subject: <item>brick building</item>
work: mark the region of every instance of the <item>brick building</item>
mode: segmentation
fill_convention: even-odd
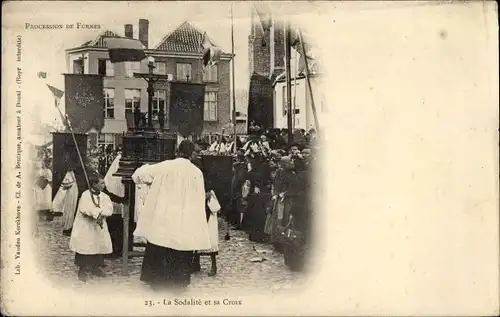
[[[201,43],[204,32],[187,22],[182,23],[179,27],[164,36],[162,40],[154,47],[150,49],[149,36],[149,21],[140,18],[138,28],[138,38],[145,47],[145,55],[155,57],[155,73],[166,75],[173,81],[186,81],[206,84],[204,112],[204,122],[203,133],[219,132],[231,121],[230,100],[230,66],[231,54],[222,53],[220,62],[216,65],[204,68],[202,62]],[[121,143],[121,134],[127,130],[126,113],[132,112],[136,104],[140,104],[141,112],[147,112],[148,106],[147,85],[144,79],[132,77],[134,72],[148,72],[147,58],[140,62],[125,62],[112,64],[109,60],[108,51],[104,37],[120,36],[116,33],[111,31],[105,31],[95,39],[87,42],[78,47],[66,50],[66,62],[69,73],[99,74],[104,76],[104,126],[100,132],[94,129],[76,132],[94,134],[91,139],[95,139],[99,145],[110,145],[114,147]],[[156,121],[160,105],[164,103],[166,112],[165,125],[168,130],[168,116],[170,94],[169,83],[156,83],[153,103],[153,117]],[[124,27],[124,37],[133,38],[133,25],[127,23]],[[76,109],[65,109],[68,114]],[[210,39],[213,45],[217,45]]]

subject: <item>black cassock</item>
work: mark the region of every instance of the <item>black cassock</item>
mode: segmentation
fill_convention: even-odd
[[[247,178],[250,182],[250,192],[247,199],[248,201],[247,209],[244,215],[242,225],[244,230],[248,231],[250,240],[259,242],[265,240],[265,235],[264,230],[266,218],[266,208],[270,200],[271,196],[269,188],[269,168],[266,162],[257,162],[252,169],[247,175]],[[255,193],[255,187],[259,187],[260,193]]]

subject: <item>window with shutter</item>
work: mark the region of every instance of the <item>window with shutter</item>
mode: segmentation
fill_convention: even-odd
[[[107,77],[113,77],[114,75],[114,65],[110,60],[106,60],[106,63],[105,68],[106,66],[105,75]]]
[[[204,110],[204,121],[217,121],[217,113],[218,97],[218,93],[214,91],[207,91],[206,93],[205,91]]]
[[[165,75],[166,75],[166,63],[164,62],[155,62],[154,74]]]
[[[104,88],[104,110],[103,108],[104,114],[104,118],[114,118],[114,105],[115,99],[114,92],[115,92],[113,88]]]
[[[126,89],[124,90],[125,98],[125,113],[133,113],[137,105],[140,109],[141,98],[140,97],[141,90],[139,89]]]
[[[158,90],[154,92],[153,101],[153,120],[158,120],[158,114],[161,106],[162,106],[166,116],[167,111],[166,106],[166,91],[164,90]]]
[[[125,72],[126,77],[131,78],[135,77],[134,76],[134,73],[139,72],[140,72],[140,62],[125,62]]]
[[[192,80],[191,68],[191,64],[185,63],[179,63],[177,64],[176,65],[177,71],[176,76],[176,80],[179,81],[185,81]]]
[[[99,148],[100,147],[103,150],[110,148],[114,150],[115,148],[115,141],[116,139],[114,134],[110,133],[104,133],[98,135],[97,143]]]
[[[218,65],[209,65],[203,69],[203,81],[206,82],[217,82],[218,80]]]

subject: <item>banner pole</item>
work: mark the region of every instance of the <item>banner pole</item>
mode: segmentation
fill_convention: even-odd
[[[234,40],[234,31],[233,8],[233,2],[231,2],[231,37],[232,47],[231,45],[232,52],[231,50],[232,56],[232,99],[233,107],[232,111],[233,133],[233,153],[237,153],[237,149],[236,116],[236,109],[235,86],[235,70],[234,47],[235,47]]]
[[[315,105],[314,95],[312,89],[310,78],[310,69],[304,43],[303,41],[303,37],[302,30],[299,28],[298,32],[302,53],[304,57],[306,72],[305,70],[305,75],[311,101],[312,110],[317,132],[320,129],[319,124],[318,118]]]
[[[59,107],[59,102],[56,98],[55,101],[55,105],[58,110],[60,114],[65,120],[68,128],[72,137],[73,141],[74,142],[78,157],[83,170],[85,179],[89,190],[91,189],[90,186],[89,180],[80,150],[75,136],[73,130],[71,126],[71,123],[68,118],[67,115],[63,115],[62,112]],[[94,204],[97,206],[97,204],[94,199],[93,195],[90,195]]]
[[[291,64],[290,66],[291,58],[291,50],[290,27],[290,22],[285,20],[285,65],[286,87],[286,100],[287,116],[288,138],[288,146],[291,146],[293,142],[293,132],[292,128],[293,124],[292,117],[292,107],[291,76]]]

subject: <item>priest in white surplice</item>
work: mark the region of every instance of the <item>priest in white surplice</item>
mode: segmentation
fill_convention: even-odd
[[[156,288],[170,286],[185,287],[189,284],[192,271],[191,265],[194,251],[199,250],[209,249],[211,245],[205,210],[205,194],[203,174],[190,160],[194,150],[193,143],[184,139],[179,145],[177,158],[152,165],[139,171],[148,175],[135,175],[145,179],[150,179],[151,183],[142,212],[140,213],[134,235],[143,237],[147,240],[147,244],[142,267],[141,280]]]

